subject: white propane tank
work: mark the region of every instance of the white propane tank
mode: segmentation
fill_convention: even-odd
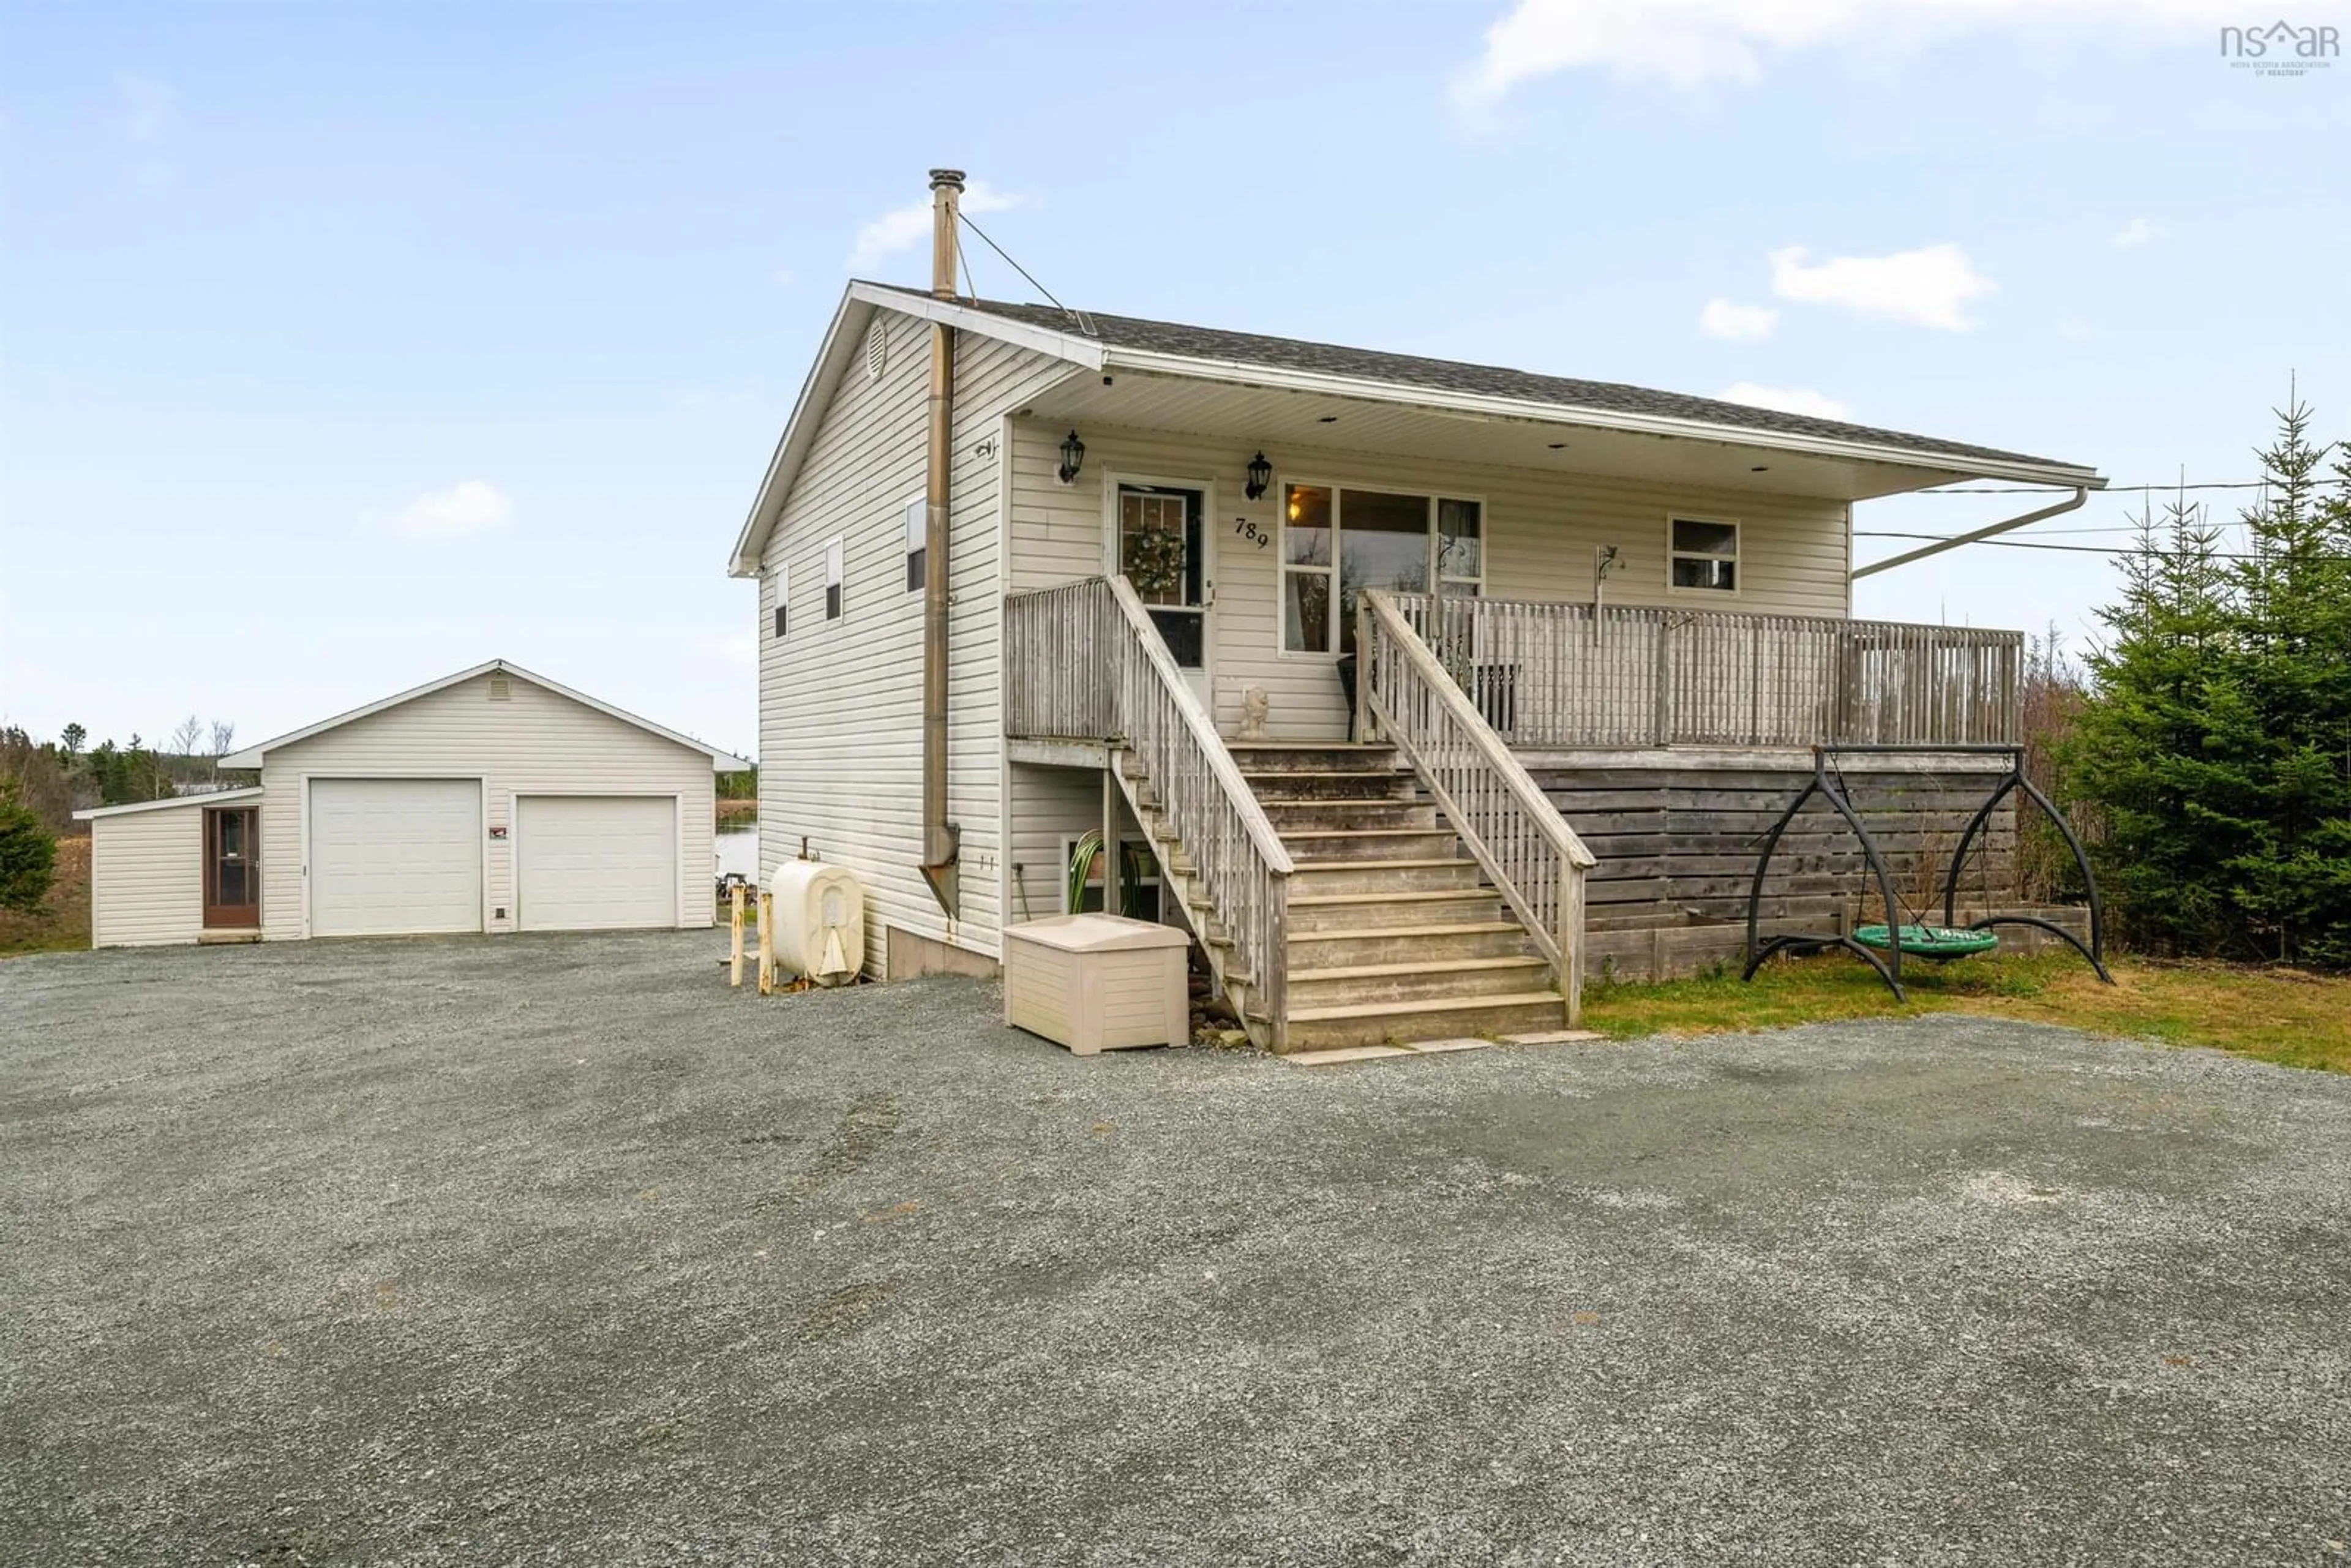
[[[846,869],[812,861],[792,860],[782,862],[768,880],[776,928],[772,943],[778,966],[820,986],[837,987],[854,981],[862,966],[864,955],[863,893],[856,874]]]

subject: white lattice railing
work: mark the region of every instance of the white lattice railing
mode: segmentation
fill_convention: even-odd
[[[1370,725],[1364,739],[1384,739],[1394,746],[1551,964],[1572,1025],[1580,1019],[1584,883],[1595,860],[1389,595],[1366,590],[1358,604],[1359,691]]]

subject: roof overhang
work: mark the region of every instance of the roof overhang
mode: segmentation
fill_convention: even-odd
[[[956,303],[861,281],[848,284],[783,432],[730,557],[729,574],[737,578],[757,576],[759,557],[810,449],[841,378],[857,358],[865,331],[877,308],[974,332],[1067,361],[1073,370],[1100,370],[1106,351],[1101,344],[1078,333],[1050,330],[998,317]]]
[[[219,767],[247,769],[263,768],[267,753],[481,676],[499,672],[518,678],[632,726],[711,758],[715,772],[747,771],[753,763],[601,701],[502,659],[493,660],[394,695],[221,758]]]
[[[733,549],[730,574],[756,577],[760,555],[815,438],[823,415],[876,309],[887,309],[1029,349],[1071,365],[1071,376],[1032,400],[1037,414],[1049,419],[1096,418],[1139,428],[1176,430],[1252,441],[1412,451],[1414,455],[1623,476],[1675,476],[1708,484],[1858,500],[1977,478],[2099,490],[2106,480],[2092,467],[1968,449],[1891,445],[1862,439],[1453,391],[1371,378],[1112,346],[1081,331],[1042,327],[948,299],[858,280],[848,285]],[[1463,439],[1469,425],[1518,430],[1544,439]],[[1337,430],[1348,409],[1386,411],[1387,417]],[[1441,451],[1392,444],[1449,429]],[[1662,459],[1660,443],[1684,444]],[[1553,446],[1563,432],[1583,436]],[[1156,385],[1162,396],[1136,395]]]
[[[176,796],[151,801],[136,802],[78,810],[72,813],[73,820],[85,821],[173,809],[212,806],[259,798],[264,792],[260,787],[255,786]],[[221,766],[234,766],[225,758]]]
[[[2066,464],[1991,456],[1960,448],[1947,450],[1895,446],[1856,440],[1653,414],[1644,414],[1426,388],[1368,379],[1114,348],[1106,353],[1102,370],[1173,378],[1189,378],[1228,385],[1419,409],[1462,417],[1598,432],[1612,432],[1818,457],[1938,476],[1930,484],[1968,476],[2103,489],[2106,480],[2093,468]]]

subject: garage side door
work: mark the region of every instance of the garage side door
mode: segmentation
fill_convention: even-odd
[[[676,926],[678,895],[677,831],[674,802],[668,797],[523,796],[517,798],[519,925],[524,930],[572,930]]]
[[[480,785],[475,779],[313,779],[310,784],[309,820],[310,915],[312,934],[319,936],[469,932],[481,930],[483,833]]]

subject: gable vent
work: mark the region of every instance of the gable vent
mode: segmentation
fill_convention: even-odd
[[[869,330],[864,346],[864,366],[869,381],[880,381],[886,364],[887,351],[886,335],[883,327],[878,322]]]
[[[511,700],[511,679],[507,674],[497,673],[489,676],[487,695],[490,702],[506,702]]]

